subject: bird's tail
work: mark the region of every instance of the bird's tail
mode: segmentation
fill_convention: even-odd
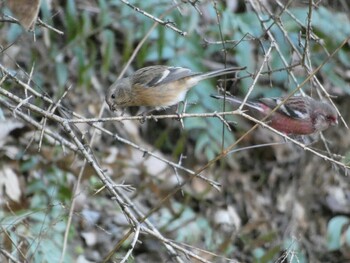
[[[236,72],[246,69],[246,67],[228,67],[230,68],[226,68],[213,71],[205,73],[201,73],[196,76],[199,82],[200,81],[206,79],[215,77],[227,74],[235,73]]]
[[[222,95],[215,95],[211,94],[210,96],[217,99],[224,99],[227,101],[231,104],[238,108],[243,102],[243,100],[233,96],[227,95],[226,96]],[[263,112],[263,108],[261,107],[259,103],[255,103],[250,101],[248,101],[244,104],[249,108],[254,109],[260,112]]]

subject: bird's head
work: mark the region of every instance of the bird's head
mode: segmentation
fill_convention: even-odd
[[[336,109],[331,105],[325,102],[317,102],[320,104],[316,106],[314,112],[313,110],[314,119],[313,117],[315,127],[317,131],[322,131],[326,129],[330,126],[336,126],[338,123],[338,115]]]
[[[130,86],[130,82],[128,78],[125,78],[118,81],[108,89],[105,99],[111,111],[116,111],[118,107],[123,107],[132,106],[132,92]]]

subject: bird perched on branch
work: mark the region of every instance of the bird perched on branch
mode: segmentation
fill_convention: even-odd
[[[142,106],[146,106],[153,107],[158,110],[164,108],[177,104],[185,99],[186,94],[190,88],[196,85],[202,80],[236,72],[245,69],[242,67],[234,67],[217,70],[205,73],[192,72],[190,69],[181,67],[172,67],[159,65],[142,68],[140,69],[128,77],[119,80],[108,89],[105,99],[111,111],[115,111],[117,107]]]
[[[266,119],[266,123],[273,128],[281,132],[292,135],[309,135],[323,131],[330,127],[338,124],[338,115],[335,108],[331,105],[325,102],[316,100],[310,97],[294,96],[289,98],[282,104],[285,98],[262,98],[256,102],[247,101],[245,104],[246,109],[255,116],[261,119],[271,113],[271,115]],[[243,101],[241,99],[229,95],[225,96],[226,101],[227,101],[235,106],[239,107]],[[211,97],[218,99],[224,99],[223,95],[211,95]],[[276,106],[280,105],[278,109],[272,113],[271,112]]]

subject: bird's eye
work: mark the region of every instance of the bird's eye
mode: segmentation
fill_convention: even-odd
[[[326,120],[331,123],[337,122],[336,117],[335,117],[332,115],[328,115],[327,117],[326,115]]]
[[[111,97],[113,99],[115,99],[115,94],[112,94]]]

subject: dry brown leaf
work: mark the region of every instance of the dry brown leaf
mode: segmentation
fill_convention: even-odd
[[[8,8],[10,9],[16,19],[18,19],[21,25],[27,30],[31,29],[38,15],[40,4],[40,0],[8,0],[7,3]]]
[[[6,138],[10,132],[18,128],[20,128],[24,127],[24,124],[20,122],[13,120],[2,120],[4,121],[0,121],[0,147],[4,145],[6,140]]]
[[[20,184],[17,176],[13,170],[10,167],[6,166],[1,169],[0,170],[0,196],[4,196],[5,193],[10,200],[17,202],[21,201],[20,200],[21,194]],[[1,191],[5,191],[4,193]]]

